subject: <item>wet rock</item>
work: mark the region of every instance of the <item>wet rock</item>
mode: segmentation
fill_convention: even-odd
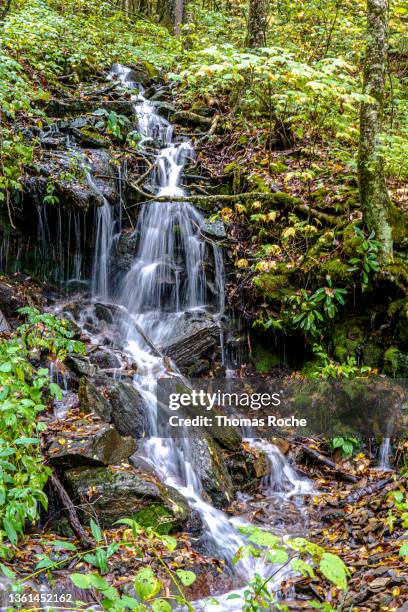
[[[99,373],[96,365],[91,363],[88,357],[82,356],[75,354],[69,354],[67,357],[66,364],[75,374],[81,377],[83,376],[90,377],[96,377]]]
[[[65,479],[69,490],[73,498],[83,509],[88,516],[96,515],[102,526],[107,527],[122,518],[133,518],[145,526],[151,526],[166,532],[181,526],[187,521],[189,514],[188,504],[176,490],[153,481],[151,476],[129,469],[91,468],[75,468],[65,472]]]
[[[76,143],[81,146],[87,148],[106,148],[110,146],[110,141],[96,131],[91,130],[86,127],[80,129],[74,128],[71,129],[71,133],[75,138]]]
[[[276,437],[272,437],[270,440],[271,443],[278,447],[278,448],[283,455],[287,455],[291,448],[291,445],[289,441],[283,438]]]
[[[116,249],[112,261],[112,267],[116,273],[120,273],[127,272],[131,267],[134,262],[139,240],[138,234],[132,230],[125,230],[121,235],[118,241]]]
[[[128,462],[129,457],[136,451],[136,443],[133,438],[121,436],[116,429],[108,425],[98,424],[79,426],[74,438],[68,433],[61,433],[57,440],[53,440],[47,450],[51,462],[65,469],[88,465],[118,465]]]
[[[96,303],[94,306],[95,313],[98,319],[107,323],[110,324],[114,323],[114,320],[120,312],[120,308],[118,306],[111,304]]]
[[[111,420],[122,435],[132,436],[138,439],[144,436],[148,430],[148,415],[142,397],[136,388],[130,383],[119,381],[110,385],[107,390],[111,409]]]
[[[6,283],[0,283],[0,308],[3,313],[5,317],[12,317],[16,315],[19,308],[23,307],[23,303],[17,292],[16,288]]]
[[[8,333],[10,332],[10,328],[8,323],[6,319],[1,310],[0,311],[0,334]]]
[[[95,365],[101,369],[119,369],[122,365],[122,363],[118,356],[110,349],[100,347],[96,350],[89,354],[89,358],[90,362]]]
[[[161,347],[163,353],[173,359],[181,372],[191,377],[196,376],[206,371],[210,368],[218,346],[220,330],[218,325],[209,319],[209,321],[197,322],[190,325],[186,321],[178,336],[168,344]]]
[[[84,377],[80,383],[78,394],[79,396],[80,406],[82,411],[88,413],[95,413],[108,424],[111,420],[112,406],[109,400],[105,395],[106,391],[103,387],[99,387],[93,382]]]
[[[158,101],[154,103],[154,104],[156,112],[167,119],[169,119],[171,115],[175,113],[176,109],[174,105],[168,102],[162,101]]]
[[[74,99],[70,100],[60,100],[54,98],[47,104],[46,109],[47,115],[51,117],[65,117],[75,115],[80,115],[94,112],[99,109],[102,108],[108,111],[112,111],[130,118],[134,116],[133,103],[129,100],[105,100],[104,98],[93,100]]]
[[[201,232],[205,235],[216,238],[221,239],[226,238],[226,234],[224,222],[220,219],[212,221],[207,218],[201,227]]]
[[[221,451],[218,445],[208,436],[204,434],[199,437],[195,437],[190,439],[192,454],[191,458],[193,469],[202,482],[205,491],[211,499],[215,506],[222,508],[226,507],[232,502],[234,493],[234,488],[230,474],[229,474]]]

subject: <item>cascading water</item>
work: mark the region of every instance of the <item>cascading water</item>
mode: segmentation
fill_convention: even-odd
[[[207,548],[211,553],[230,562],[239,547],[243,546],[244,540],[237,528],[241,521],[232,519],[203,500],[203,486],[194,467],[193,446],[188,437],[176,440],[157,437],[156,402],[156,379],[165,376],[180,376],[175,366],[168,367],[158,352],[151,349],[153,345],[160,345],[174,336],[181,320],[186,320],[191,312],[202,312],[219,322],[224,309],[224,268],[222,251],[216,244],[210,245],[202,237],[203,217],[189,202],[165,201],[163,197],[171,198],[186,195],[179,185],[184,166],[194,153],[191,142],[187,140],[178,142],[174,139],[172,125],[156,113],[154,105],[139,94],[132,97],[141,138],[139,146],[157,150],[153,168],[145,186],[161,199],[143,205],[135,232],[139,242],[133,264],[123,280],[120,294],[117,300],[122,307],[121,326],[124,347],[139,366],[134,382],[148,409],[150,426],[149,437],[139,444],[139,456],[149,463],[164,483],[177,489],[200,515]],[[105,201],[98,211],[97,233],[92,282],[94,297],[112,297],[109,287],[109,260],[115,236],[115,223],[109,203]],[[309,486],[301,483],[277,448],[270,444],[257,442],[269,458],[272,472],[278,471],[281,475],[270,476],[276,490],[290,494],[310,492]],[[240,561],[235,570],[241,579],[249,579],[255,571],[264,576],[268,576],[268,567],[259,560],[247,558]],[[126,87],[135,90],[136,86],[131,80],[131,70],[116,64],[111,78],[119,79]],[[210,297],[207,259],[212,259],[216,297]],[[223,598],[223,610],[234,610],[242,608]],[[287,570],[283,569],[274,576],[278,584]],[[197,602],[196,609],[209,609],[208,604]],[[92,186],[92,176],[87,180]]]

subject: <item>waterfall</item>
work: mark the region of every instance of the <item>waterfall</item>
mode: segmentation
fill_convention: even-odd
[[[178,141],[169,122],[157,114],[154,105],[146,99],[131,80],[131,70],[117,64],[110,75],[132,90],[134,109],[141,138],[138,147],[156,151],[153,167],[146,181],[146,188],[159,197],[169,197],[169,201],[150,201],[142,206],[135,231],[137,249],[132,266],[122,280],[116,299],[122,308],[121,327],[123,346],[139,366],[133,381],[148,409],[150,430],[147,438],[139,442],[138,455],[150,465],[162,482],[177,489],[200,515],[207,549],[230,564],[238,548],[244,546],[245,541],[238,529],[240,521],[229,517],[204,500],[202,483],[194,468],[192,443],[188,436],[178,440],[157,437],[157,413],[156,384],[160,377],[180,375],[175,365],[168,366],[152,347],[176,336],[179,321],[190,313],[200,311],[219,323],[225,308],[225,276],[222,250],[215,244],[209,244],[203,236],[204,216],[188,202],[173,202],[172,197],[186,195],[180,184],[185,164],[195,156],[192,144],[186,139]],[[115,220],[109,203],[105,200],[103,206],[97,210],[96,239],[92,284],[94,297],[113,298],[109,284],[109,260],[115,238]],[[265,485],[272,488],[271,482],[281,480],[281,491],[286,494],[304,492],[295,474],[277,448],[262,442],[262,448],[269,458],[271,467],[271,479]],[[255,572],[267,577],[272,570],[259,559],[246,558],[238,562],[234,571],[243,580],[250,579]],[[223,597],[223,610],[242,609]],[[209,291],[210,282],[208,260],[213,262],[213,292]],[[276,584],[288,573],[284,567],[275,577]],[[197,602],[196,609],[209,609],[207,604]],[[96,191],[97,187],[90,175],[88,181]]]
[[[385,437],[382,442],[379,451],[379,458],[378,469],[382,471],[390,471],[390,463],[389,459],[391,454],[391,437]]]

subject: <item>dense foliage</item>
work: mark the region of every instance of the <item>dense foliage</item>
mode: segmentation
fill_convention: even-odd
[[[53,315],[39,313],[36,309],[24,308],[20,313],[27,316],[27,322],[19,327],[11,338],[0,342],[0,400],[1,404],[0,421],[1,428],[0,449],[0,533],[1,543],[7,537],[12,545],[17,545],[18,539],[23,533],[27,522],[34,522],[39,516],[39,504],[47,508],[47,498],[43,490],[51,471],[45,464],[40,447],[40,436],[46,425],[37,418],[46,407],[50,398],[60,396],[61,392],[58,386],[50,380],[48,367],[37,367],[42,354],[48,355],[53,359],[63,360],[68,352],[83,352],[83,345],[72,339],[73,334],[67,322],[56,319]],[[0,551],[1,556],[8,556],[11,551],[7,546],[1,546]]]

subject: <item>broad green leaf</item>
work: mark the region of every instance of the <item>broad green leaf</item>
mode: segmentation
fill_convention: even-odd
[[[319,567],[322,574],[337,587],[343,589],[347,588],[347,575],[348,571],[347,568],[343,562],[338,556],[331,553],[323,553],[320,563]]]
[[[88,575],[78,573],[74,573],[70,575],[71,582],[72,581],[75,586],[81,589],[89,589],[91,586],[90,576]]]
[[[196,575],[192,571],[182,570],[176,570],[176,574],[179,579],[184,586],[189,586],[194,583],[196,579]]]
[[[143,602],[155,596],[160,590],[162,585],[160,581],[156,577],[153,571],[150,567],[140,569],[136,576],[134,582],[134,586],[136,593]]]

